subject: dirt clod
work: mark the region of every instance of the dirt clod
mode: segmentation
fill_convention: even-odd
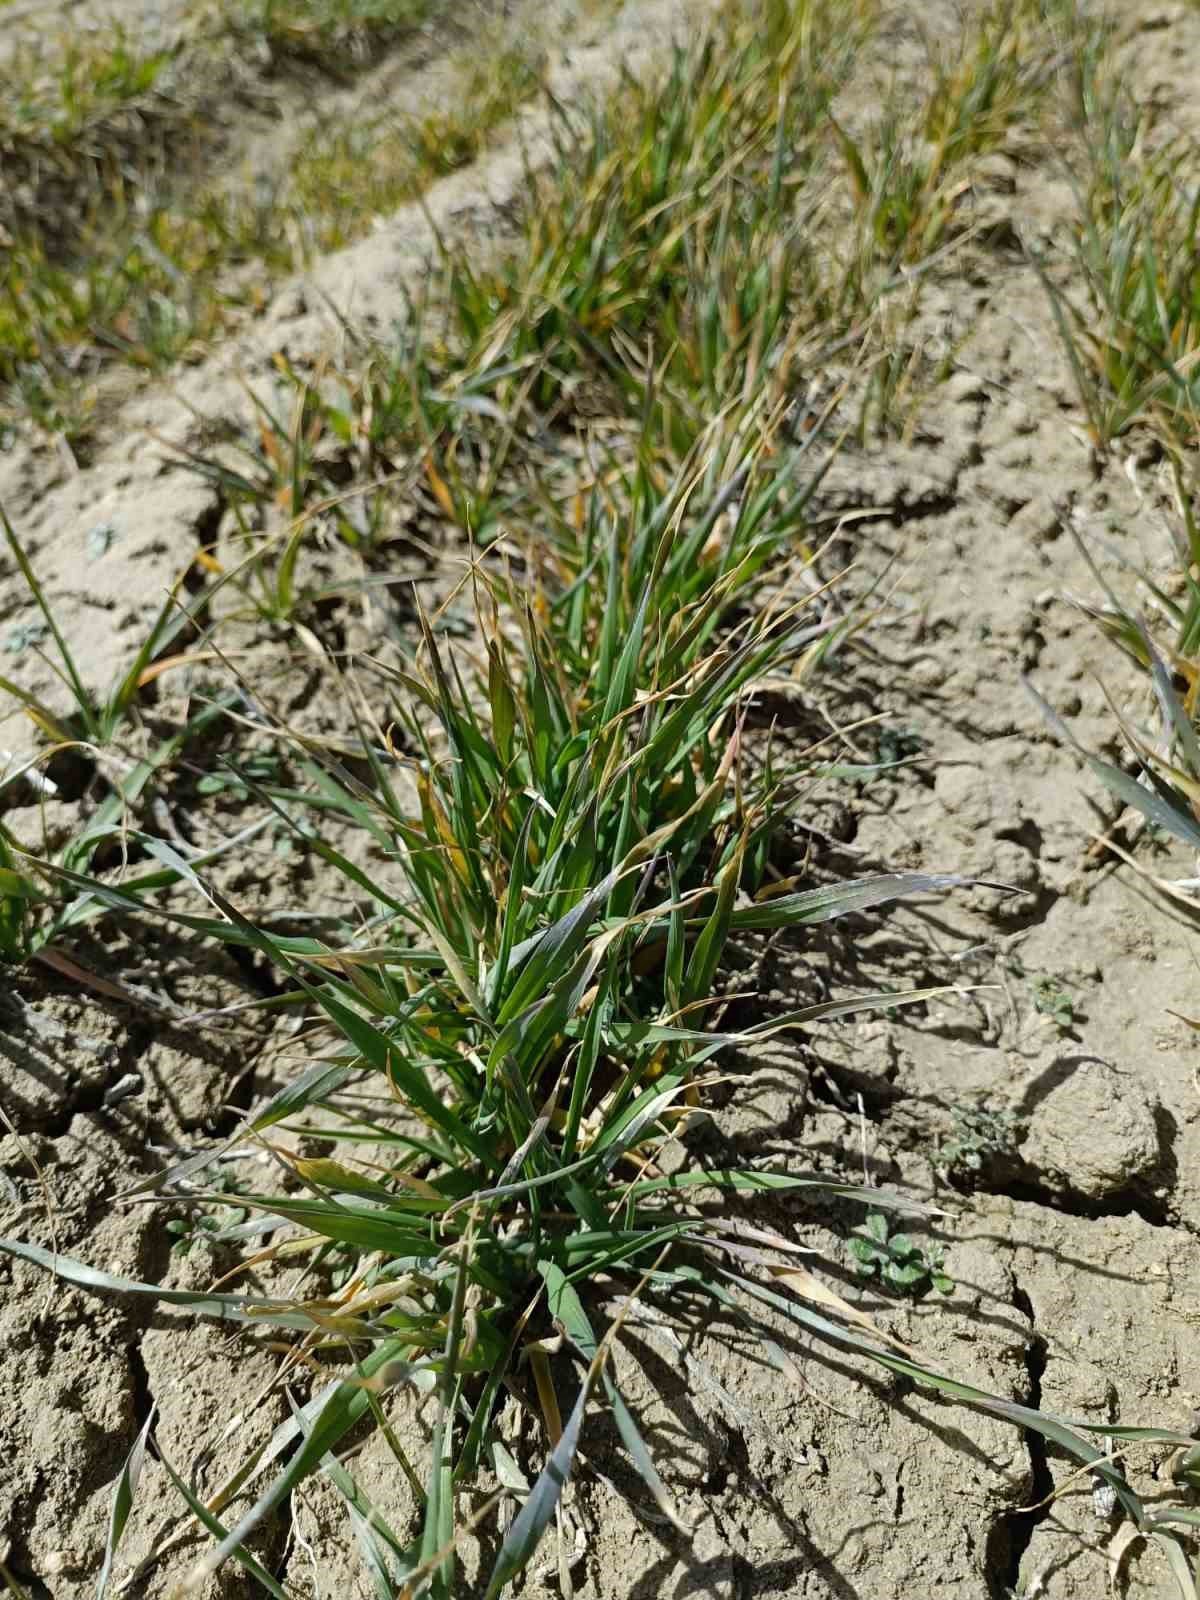
[[[1021,1156],[1050,1190],[1069,1190],[1086,1200],[1101,1201],[1124,1193],[1151,1178],[1162,1160],[1153,1106],[1133,1073],[1121,1073],[1101,1060],[1066,1056],[1052,1064],[1043,1081],[1050,1084],[1030,1117]]]

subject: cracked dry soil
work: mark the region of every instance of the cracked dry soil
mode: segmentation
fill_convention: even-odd
[[[1020,679],[1027,674],[1093,747],[1111,738],[1111,715],[1094,672],[1123,694],[1111,653],[1063,594],[1093,592],[1070,530],[1153,564],[1169,556],[1154,462],[1094,458],[1079,427],[1076,393],[1035,274],[1005,237],[1050,237],[1063,204],[1062,178],[1051,161],[1013,169],[1003,191],[1011,227],[949,262],[925,293],[924,333],[954,349],[954,368],[908,440],[847,449],[823,485],[819,514],[833,526],[864,590],[878,578],[887,601],[853,661],[821,684],[827,718],[841,727],[884,711],[918,761],[834,800],[818,816],[829,866],[948,869],[1014,886],[1011,897],[976,891],[846,926],[818,949],[781,942],[758,954],[761,991],[788,1006],[814,985],[959,984],[960,991],[912,1012],[827,1029],[740,1062],[741,1080],[704,1135],[728,1155],[872,1177],[939,1200],[951,1295],[901,1303],[845,1281],[864,1309],[944,1372],[1060,1414],[1190,1428],[1200,1405],[1200,1038],[1174,1014],[1195,1009],[1191,929],[1126,870],[1089,851],[1089,828],[1122,821],[1089,809],[1074,762],[1049,736]],[[791,1347],[801,1380],[792,1390],[727,1331],[672,1326],[636,1313],[620,1353],[622,1383],[695,1536],[689,1543],[630,1509],[641,1497],[602,1421],[590,1436],[567,1520],[567,1558],[578,1596],[878,1600],[900,1594],[962,1600],[1174,1598],[1166,1565],[1144,1546],[1125,1551],[1084,1478],[1035,1511],[1070,1468],[1037,1440],[806,1347]],[[177,1017],[260,989],[265,975],[160,940],[139,949],[125,932],[93,951],[144,1003],[84,993],[62,972],[24,975],[0,1002],[0,1087],[19,1137],[0,1138],[0,1224],[126,1276],[202,1287],[221,1265],[202,1247],[180,1259],[150,1207],[114,1208],[112,1196],[157,1168],[165,1153],[220,1132],[278,1080],[280,1040],[264,1021],[200,1041]],[[9,1260],[0,1262],[0,1555],[31,1595],[61,1600],[91,1592],[103,1551],[112,1479],[152,1402],[165,1455],[212,1492],[228,1424],[241,1460],[283,1416],[269,1352],[177,1314],[68,1290]],[[131,401],[88,470],[66,477],[58,459],[20,451],[0,461],[0,492],[73,621],[102,610],[93,668],[107,677],[104,639],[143,614],[214,508],[208,489],[170,468],[137,430],[146,421],[186,437],[188,406],[160,392]],[[368,1594],[332,1489],[308,1485],[257,1548],[298,1596]],[[228,352],[177,387],[203,410],[240,403],[231,373],[263,370],[273,349],[315,350],[329,330],[300,284]],[[318,282],[353,286],[359,312],[384,320],[403,274],[419,270],[430,236],[415,209],[319,271]],[[199,1549],[174,1535],[179,1505],[157,1461],[147,1464],[121,1592],[166,1595]],[[1177,63],[1200,60],[1200,10],[1137,2],[1129,71],[1187,122]],[[626,8],[558,65],[564,95],[667,40],[687,8],[662,2]],[[429,198],[437,221],[484,235],[521,176],[514,154],[500,150],[483,171],[446,181]],[[857,1215],[776,1200],[769,1219],[837,1264]],[[381,1440],[369,1438],[354,1470],[397,1528],[416,1512]],[[75,554],[88,526],[111,517],[128,535],[79,591]],[[1147,1497],[1170,1488],[1167,1449],[1133,1455],[1128,1470]],[[429,1425],[417,1399],[398,1397],[394,1425],[418,1456]],[[921,43],[907,8],[894,7],[888,38],[899,59]],[[551,1556],[525,1573],[520,1593],[560,1592]],[[15,578],[0,573],[0,615],[20,617]],[[212,1595],[251,1592],[233,1566],[211,1582]],[[165,1528],[167,1557],[137,1566]]]

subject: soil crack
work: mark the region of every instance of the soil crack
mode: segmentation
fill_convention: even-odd
[[[1172,1230],[1180,1226],[1193,1231],[1187,1221],[1174,1215],[1165,1200],[1138,1189],[1125,1188],[1099,1199],[1086,1196],[1076,1190],[1052,1188],[1027,1177],[1013,1179],[1005,1177],[1001,1182],[972,1181],[969,1192],[994,1195],[1015,1201],[1030,1203],[1064,1215],[1090,1220],[1136,1216],[1150,1227]]]
[[[133,1398],[134,1424],[135,1438],[155,1409],[155,1402],[148,1370],[140,1346],[141,1333],[145,1330],[139,1327],[135,1332],[128,1345],[130,1379]],[[149,1441],[150,1453],[156,1457],[158,1453],[151,1434]]]
[[[1037,1526],[1050,1515],[1054,1482],[1049,1466],[1046,1440],[1033,1429],[1023,1429],[1023,1436],[1028,1454],[1030,1486],[1027,1503],[1038,1508],[1030,1511],[1020,1508],[1002,1513],[991,1528],[988,1539],[986,1577],[991,1600],[1009,1600],[1020,1591],[1020,1569]],[[1027,1405],[1030,1410],[1041,1410],[1042,1382],[1048,1359],[1048,1349],[1045,1339],[1036,1332],[1033,1307],[1028,1294],[1018,1283],[1013,1290],[1012,1305],[1030,1324],[1030,1333],[1024,1356],[1028,1387]]]

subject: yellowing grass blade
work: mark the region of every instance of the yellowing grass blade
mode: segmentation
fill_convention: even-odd
[[[808,1301],[834,1311],[843,1318],[907,1355],[914,1355],[913,1351],[876,1325],[871,1318],[850,1304],[807,1269],[791,1265],[778,1265],[767,1268],[771,1277]]]

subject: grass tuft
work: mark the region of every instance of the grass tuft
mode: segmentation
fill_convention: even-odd
[[[505,1594],[557,1524],[587,1429],[602,1410],[663,1522],[688,1532],[610,1360],[631,1309],[738,1326],[786,1382],[795,1371],[771,1334],[777,1323],[1045,1438],[1103,1481],[1136,1529],[1182,1561],[1187,1509],[1142,1502],[1091,1435],[1191,1443],[1163,1430],[1073,1424],[937,1373],[795,1258],[794,1240],[730,1216],[730,1200],[773,1192],[831,1196],[869,1208],[855,1255],[864,1272],[910,1294],[949,1286],[938,1250],[884,1216],[923,1208],[887,1191],[793,1171],[693,1163],[686,1139],[732,1049],[937,992],[869,994],[761,1016],[730,978],[740,946],[922,893],[954,890],[954,877],[906,872],[813,887],[789,846],[788,823],[821,786],[873,773],[762,722],[767,692],[802,693],[855,627],[824,580],[807,513],[836,439],[808,386],[840,388],[834,352],[866,351],[883,301],[954,234],[975,161],[1007,139],[1044,93],[1047,60],[1024,52],[1042,7],[999,8],[963,56],[940,63],[916,130],[887,120],[853,138],[829,119],[874,9],[823,0],[735,4],[651,86],[623,80],[608,105],[556,114],[557,159],[535,174],[509,246],[481,264],[444,248],[440,284],[390,344],[307,372],[279,363],[277,392],[255,395],[253,424],[187,459],[219,489],[239,550],[208,592],[240,587],[258,619],[287,628],[341,696],[349,731],[335,743],[298,733],[247,687],[235,712],[274,757],[228,774],[228,787],[324,869],[329,903],[292,933],[302,909],[286,902],[249,916],[205,853],[130,819],[131,777],[104,820],[150,869],[106,876],[81,846],[41,861],[0,830],[0,958],[19,963],[94,914],[166,921],[264,963],[277,990],[266,1003],[308,1020],[302,1069],[238,1130],[271,1150],[278,1180],[246,1193],[205,1238],[251,1246],[267,1290],[176,1290],[130,1281],[14,1239],[0,1248],[82,1287],[151,1297],[283,1339],[282,1382],[314,1370],[326,1378],[212,1499],[166,1469],[213,1543],[185,1585],[195,1590],[231,1556],[270,1594],[285,1592],[247,1543],[308,1477],[324,1472],[345,1501],[379,1595]],[[364,586],[395,581],[393,540],[426,563],[411,580],[411,633],[388,652],[322,644],[300,574],[309,547],[362,561]],[[130,711],[157,637],[106,701],[89,696],[15,533],[7,533],[90,738],[111,738]],[[420,1525],[393,1529],[354,1476],[353,1431],[375,1420],[417,1495]],[[396,6],[263,6],[256,26],[287,22],[299,58],[309,27],[399,26]],[[842,255],[811,226],[832,140],[854,191]],[[469,1497],[482,1484],[506,1515],[481,1572],[460,1575]],[[430,1400],[433,1436],[414,1462],[386,1422],[388,1394],[404,1385]],[[535,1420],[540,1467],[528,1481],[499,1436],[507,1394]],[[222,1207],[229,1191],[197,1184],[208,1149],[153,1180],[166,1197]],[[115,1487],[105,1573],[129,1522],[147,1435],[136,1442]],[[1165,701],[1175,749],[1200,762],[1194,729]],[[299,1256],[310,1271],[286,1292],[279,1269]],[[310,1135],[330,1148],[298,1155]]]
[[[1072,226],[1074,257],[1068,291],[1057,278],[1045,277],[1097,448],[1104,449],[1136,425],[1150,426],[1172,450],[1187,450],[1198,437],[1197,353],[1200,348],[1200,272],[1196,260],[1197,220],[1194,149],[1191,140],[1161,132],[1152,109],[1134,103],[1114,64],[1109,30],[1096,26],[1073,60],[1073,129],[1080,153],[1072,172],[1078,210]]]
[[[274,286],[318,255],[363,237],[378,216],[420,196],[435,179],[475,158],[494,129],[538,90],[541,54],[536,41],[478,55],[479,40],[450,54],[453,109],[402,119],[360,108],[353,117],[319,118],[273,183],[249,185],[212,176],[224,137],[216,109],[233,94],[264,99],[269,62],[304,63],[338,78],[359,72],[410,35],[429,10],[418,0],[263,0],[257,7],[201,8],[172,45],[141,54],[125,39],[68,47],[64,55],[18,53],[0,69],[0,156],[11,179],[0,202],[0,428],[26,419],[83,446],[94,428],[102,381],[115,367],[155,373],[196,355],[237,321],[264,306]]]
[[[378,58],[385,49],[408,36],[435,12],[431,0],[219,0],[216,10],[223,30],[239,45],[260,51],[272,66],[314,65],[336,76],[349,77]]]

